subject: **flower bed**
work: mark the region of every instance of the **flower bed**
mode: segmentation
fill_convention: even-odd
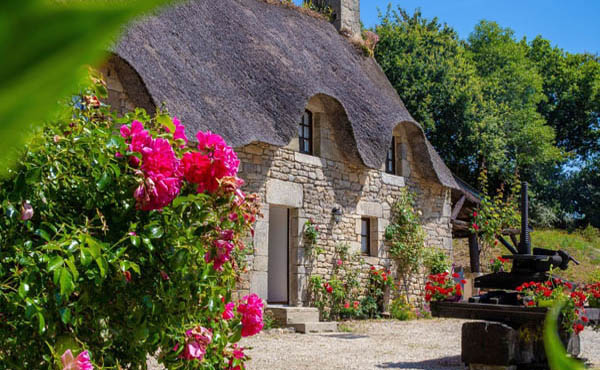
[[[10,368],[43,368],[88,369],[94,366],[107,369],[144,368],[148,355],[160,353],[158,360],[168,368],[186,368],[244,369],[244,349],[236,345],[242,336],[254,335],[262,329],[262,301],[254,295],[235,301],[232,293],[248,252],[244,242],[258,213],[259,205],[256,196],[241,192],[242,181],[236,177],[239,162],[235,153],[219,136],[208,132],[197,132],[197,147],[188,147],[185,129],[179,120],[161,112],[152,118],[141,110],[117,119],[95,96],[106,91],[102,81],[95,77],[95,85],[67,103],[58,121],[48,124],[23,151],[21,165],[0,183],[0,260],[0,363]]]

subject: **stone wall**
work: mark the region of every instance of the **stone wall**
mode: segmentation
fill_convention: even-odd
[[[310,272],[329,277],[336,259],[335,246],[341,243],[349,244],[351,252],[360,253],[360,224],[363,217],[370,217],[372,234],[371,253],[360,257],[362,264],[360,278],[363,284],[367,283],[370,266],[390,268],[394,274],[396,267],[388,253],[388,247],[384,240],[384,231],[390,220],[391,208],[402,187],[409,187],[417,196],[418,207],[422,212],[423,226],[427,233],[426,243],[429,248],[440,248],[450,254],[452,249],[450,219],[450,190],[424,177],[421,169],[416,166],[409,140],[401,125],[396,131],[398,173],[406,176],[389,175],[381,170],[367,169],[353,153],[341,153],[338,148],[339,133],[344,131],[344,125],[348,124],[341,107],[331,98],[323,96],[311,99],[307,107],[313,114],[319,139],[314,145],[319,157],[297,152],[298,140],[294,140],[286,147],[281,148],[261,143],[252,144],[236,149],[242,163],[240,175],[246,182],[245,191],[258,193],[263,201],[263,218],[257,222],[254,240],[255,254],[249,259],[249,273],[241,289],[257,293],[266,300],[268,292],[268,234],[269,205],[279,205],[289,207],[291,211],[289,285],[290,305],[306,305],[308,301],[308,276]],[[312,262],[302,241],[304,223],[311,218],[319,227],[320,235],[316,245],[326,251]],[[415,276],[410,288],[414,298],[421,294],[423,286],[423,276]],[[333,208],[341,208],[342,215],[338,223],[332,213]]]

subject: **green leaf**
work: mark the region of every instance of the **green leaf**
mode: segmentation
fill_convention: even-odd
[[[130,236],[130,240],[133,246],[138,247],[139,247],[140,243],[141,240],[139,236],[135,235],[131,235],[133,236]]]
[[[70,296],[73,291],[74,291],[75,287],[71,273],[65,268],[62,268],[60,274],[59,282],[60,286],[60,291],[62,296],[66,297]]]
[[[112,181],[112,179],[109,173],[107,171],[103,173],[101,177],[96,184],[97,188],[99,191],[103,191]]]
[[[74,263],[74,259],[72,256],[65,260],[65,261],[69,268],[75,280],[78,280],[79,276],[79,273]]]
[[[232,343],[236,343],[240,341],[241,339],[242,324],[240,323],[234,328],[233,329],[233,333],[229,338],[229,342]]]
[[[0,176],[5,174],[7,169],[18,157],[18,153],[15,149],[20,147],[25,139],[32,131],[26,127],[34,127],[50,117],[56,106],[57,100],[76,90],[78,82],[85,74],[84,65],[100,63],[105,56],[109,46],[117,37],[123,24],[141,13],[168,2],[168,0],[106,1],[57,2],[47,1],[39,1],[3,0],[0,5],[0,24],[1,30],[0,55],[9,56],[0,59],[0,123],[0,145],[3,149],[0,153]]]
[[[29,284],[25,282],[21,282],[21,283],[18,289],[18,293],[21,298],[25,298],[27,296],[30,289],[30,288]]]
[[[47,270],[49,272],[50,272],[58,268],[63,266],[63,258],[59,256],[54,256],[56,257],[52,257],[48,263]]]
[[[159,226],[154,226],[150,228],[149,233],[149,237],[152,239],[160,239],[164,234],[163,228]]]
[[[82,266],[86,267],[87,266],[92,262],[93,258],[92,254],[89,248],[82,247],[80,250],[80,259]]]
[[[154,249],[154,247],[151,242],[149,238],[143,238],[142,241],[145,246],[151,251],[155,250]]]
[[[43,314],[40,312],[39,311],[36,315],[39,321],[39,325],[38,328],[39,334],[43,334],[44,333],[46,329],[45,324],[45,320]]]
[[[61,319],[64,324],[69,324],[71,320],[71,310],[68,308],[61,308],[59,311]]]
[[[43,229],[39,229],[35,230],[34,234],[40,237],[46,241],[50,241],[50,236],[47,231],[46,231]]]
[[[558,320],[561,310],[564,306],[566,302],[559,302],[550,309],[546,318],[544,329],[544,345],[550,367],[553,370],[584,370],[584,366],[579,362],[568,357],[567,353],[562,344],[558,335]]]
[[[156,116],[156,121],[160,124],[168,128],[171,133],[174,133],[176,128],[170,116],[166,114],[160,114]]]
[[[100,270],[101,277],[105,278],[108,268],[108,264],[106,260],[102,257],[100,257],[95,260]]]

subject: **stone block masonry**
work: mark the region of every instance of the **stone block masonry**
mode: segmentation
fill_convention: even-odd
[[[385,228],[390,223],[392,207],[402,188],[407,187],[416,195],[417,208],[422,212],[423,227],[427,234],[426,245],[430,248],[438,248],[452,255],[452,241],[450,219],[451,200],[450,190],[423,176],[423,169],[418,167],[413,159],[408,139],[401,128],[395,133],[399,148],[403,149],[401,166],[411,166],[403,172],[409,176],[398,176],[387,174],[383,170],[370,169],[337,150],[335,130],[327,114],[319,114],[314,107],[321,134],[319,139],[320,157],[298,153],[295,141],[286,147],[278,147],[262,143],[256,143],[235,149],[241,161],[239,176],[247,182],[243,191],[257,193],[263,201],[263,219],[257,222],[253,244],[256,252],[249,259],[248,272],[240,285],[240,294],[265,291],[263,284],[266,274],[265,263],[257,263],[268,249],[268,214],[270,205],[282,205],[290,208],[291,221],[289,255],[289,304],[300,306],[308,304],[308,280],[310,273],[329,278],[336,260],[335,246],[343,243],[349,245],[351,252],[361,253],[361,218],[371,219],[371,254],[361,255],[362,266],[356,264],[356,268],[362,268],[359,278],[362,285],[367,286],[370,266],[390,268],[395,278],[396,267],[388,252],[389,248],[384,239]],[[311,218],[319,227],[318,247],[324,250],[312,263],[302,237],[304,223]],[[420,300],[425,280],[424,273],[411,278],[410,291],[412,300]],[[332,212],[335,207],[341,209],[342,213],[338,222]]]

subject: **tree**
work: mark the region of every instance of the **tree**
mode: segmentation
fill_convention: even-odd
[[[537,110],[538,104],[545,99],[542,88],[542,79],[535,65],[527,57],[528,46],[524,40],[517,42],[511,29],[499,27],[495,22],[481,21],[469,37],[465,45],[468,56],[477,70],[481,82],[482,104],[474,131],[481,141],[482,155],[491,173],[504,179],[518,169],[525,178],[534,184],[538,173],[546,167],[559,162],[563,157],[562,153],[554,144],[554,130],[546,124],[544,117]]]
[[[392,10],[390,5],[385,15],[380,15],[381,24],[375,28],[380,39],[374,55],[394,87],[400,95],[408,110],[423,127],[427,135],[452,170],[462,176],[471,179],[476,165],[476,157],[473,153],[473,149],[477,144],[473,139],[472,125],[478,103],[477,88],[479,84],[475,70],[466,57],[464,49],[455,31],[445,24],[440,24],[436,18],[429,20],[423,18],[419,9],[412,16],[402,9]]]
[[[481,21],[465,43],[460,41],[455,31],[435,18],[431,20],[424,19],[418,9],[412,16],[402,9],[392,10],[390,6],[385,15],[380,16],[381,24],[376,27],[380,40],[374,55],[415,119],[422,124],[429,139],[452,170],[468,182],[475,183],[479,172],[484,164],[489,171],[491,187],[496,188],[518,170],[530,182],[562,160],[563,152],[554,145],[554,132],[536,108],[544,99],[542,79],[535,64],[528,57],[528,44],[524,41],[516,42],[512,30],[499,27],[496,23]]]
[[[587,54],[575,54],[567,53],[557,47],[551,47],[549,41],[538,36],[530,44],[528,57],[536,66],[543,79],[543,92],[546,98],[539,103],[538,110],[545,118],[550,126],[555,128],[558,147],[583,157],[599,152],[600,146],[600,57]]]

